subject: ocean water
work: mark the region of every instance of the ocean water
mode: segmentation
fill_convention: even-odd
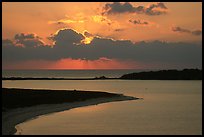
[[[105,76],[111,78],[119,77],[123,75],[124,74],[135,72],[145,71],[149,71],[147,70],[136,70],[132,69],[128,70],[123,70],[117,69],[119,70],[2,70],[2,77],[34,77],[42,78],[40,77],[47,78],[92,78],[96,77]]]
[[[78,134],[83,135],[98,135],[109,134],[116,135],[120,134],[135,135],[167,135],[165,134],[173,135],[178,134],[187,135],[189,134],[202,135],[202,81],[186,81],[138,80],[85,80],[87,81],[77,80],[74,81],[70,80],[55,81],[57,80],[49,81],[45,80],[41,81],[35,80],[28,80],[26,81],[2,81],[3,87],[24,88],[53,89],[72,89],[105,91],[115,93],[122,93],[126,95],[144,98],[143,100],[126,101],[106,103],[92,106],[77,108],[47,115],[44,115],[17,125],[18,132],[16,134],[25,134],[33,135],[37,134],[48,135],[54,135],[58,134],[63,135],[74,135]]]

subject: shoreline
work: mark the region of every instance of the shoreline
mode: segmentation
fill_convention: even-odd
[[[67,103],[55,104],[45,104],[27,107],[21,108],[17,108],[11,109],[5,112],[2,112],[2,135],[13,135],[17,132],[16,125],[17,125],[26,121],[37,118],[39,116],[54,113],[72,109],[75,108],[87,106],[96,105],[104,103],[122,101],[134,100],[139,99],[139,98],[128,96],[123,95],[119,94],[114,94],[118,96],[108,97],[101,97],[93,99],[88,99],[83,101],[79,101]]]
[[[202,68],[201,70],[196,68],[197,69],[186,69],[180,70],[172,69],[166,70],[148,71],[136,72],[125,74],[119,77],[115,77],[111,78],[104,76],[88,78],[57,78],[53,77],[49,78],[41,77],[43,78],[35,77],[2,77],[2,80],[202,80]]]
[[[43,77],[45,78],[33,77],[2,77],[2,81],[5,80],[3,81],[10,80],[122,80],[119,78],[112,78],[102,77],[88,78],[57,78],[53,77],[51,78],[47,78]]]

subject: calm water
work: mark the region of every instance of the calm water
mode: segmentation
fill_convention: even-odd
[[[49,77],[50,78],[83,78],[92,78],[98,76],[96,77],[104,76],[112,78],[113,77],[119,77],[123,75],[124,74],[135,72],[145,71],[149,71],[147,70],[2,70],[2,77],[41,77],[45,78]]]
[[[143,100],[139,100],[107,103],[94,106],[84,107],[51,114],[38,117],[37,119],[31,120],[17,125],[18,129],[19,129],[17,134],[138,134],[202,134],[202,81],[168,81],[146,80],[147,81],[134,80],[130,81],[126,80],[119,80],[75,81],[68,80],[60,81],[31,81],[2,81],[3,87],[33,88],[59,89],[71,89],[94,90],[105,91],[117,93],[121,93],[132,96],[145,98]]]

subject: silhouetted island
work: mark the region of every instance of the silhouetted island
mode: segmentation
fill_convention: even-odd
[[[202,80],[202,70],[196,69],[187,69],[179,70],[173,69],[171,70],[164,70],[154,71],[142,72],[138,72],[122,75],[121,77],[111,78],[103,76],[99,77],[91,78],[45,78],[27,77],[2,77],[2,80],[121,80],[119,79],[126,80]]]
[[[120,79],[133,80],[202,80],[202,70],[196,69],[184,69],[182,70],[164,70],[156,71],[142,72],[126,74],[120,77]]]

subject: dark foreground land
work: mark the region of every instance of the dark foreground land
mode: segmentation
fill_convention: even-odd
[[[105,92],[92,91],[88,91],[68,90],[51,90],[31,89],[16,89],[2,88],[2,107],[3,111],[5,111],[9,109],[19,108],[24,107],[28,107],[43,104],[57,104],[74,102],[81,101],[90,100],[88,99],[106,98],[119,97],[123,95],[121,94],[117,94]]]
[[[161,70],[157,71],[139,72],[127,74],[125,74],[118,78],[109,78],[104,76],[92,78],[40,78],[24,77],[26,78],[20,77],[3,77],[2,80],[122,80],[120,79],[125,80],[202,80],[202,70],[196,69],[185,69],[181,70]]]
[[[58,112],[84,106],[97,105],[103,103],[105,103],[117,101],[123,101],[140,99],[135,97],[127,96],[120,94],[109,93],[105,92],[93,91],[80,91],[72,90],[74,91],[68,90],[51,90],[29,89],[14,89],[2,88],[2,105],[3,103],[2,110],[2,135],[12,135],[16,133],[16,125],[30,119],[35,118],[38,116],[56,112]]]

